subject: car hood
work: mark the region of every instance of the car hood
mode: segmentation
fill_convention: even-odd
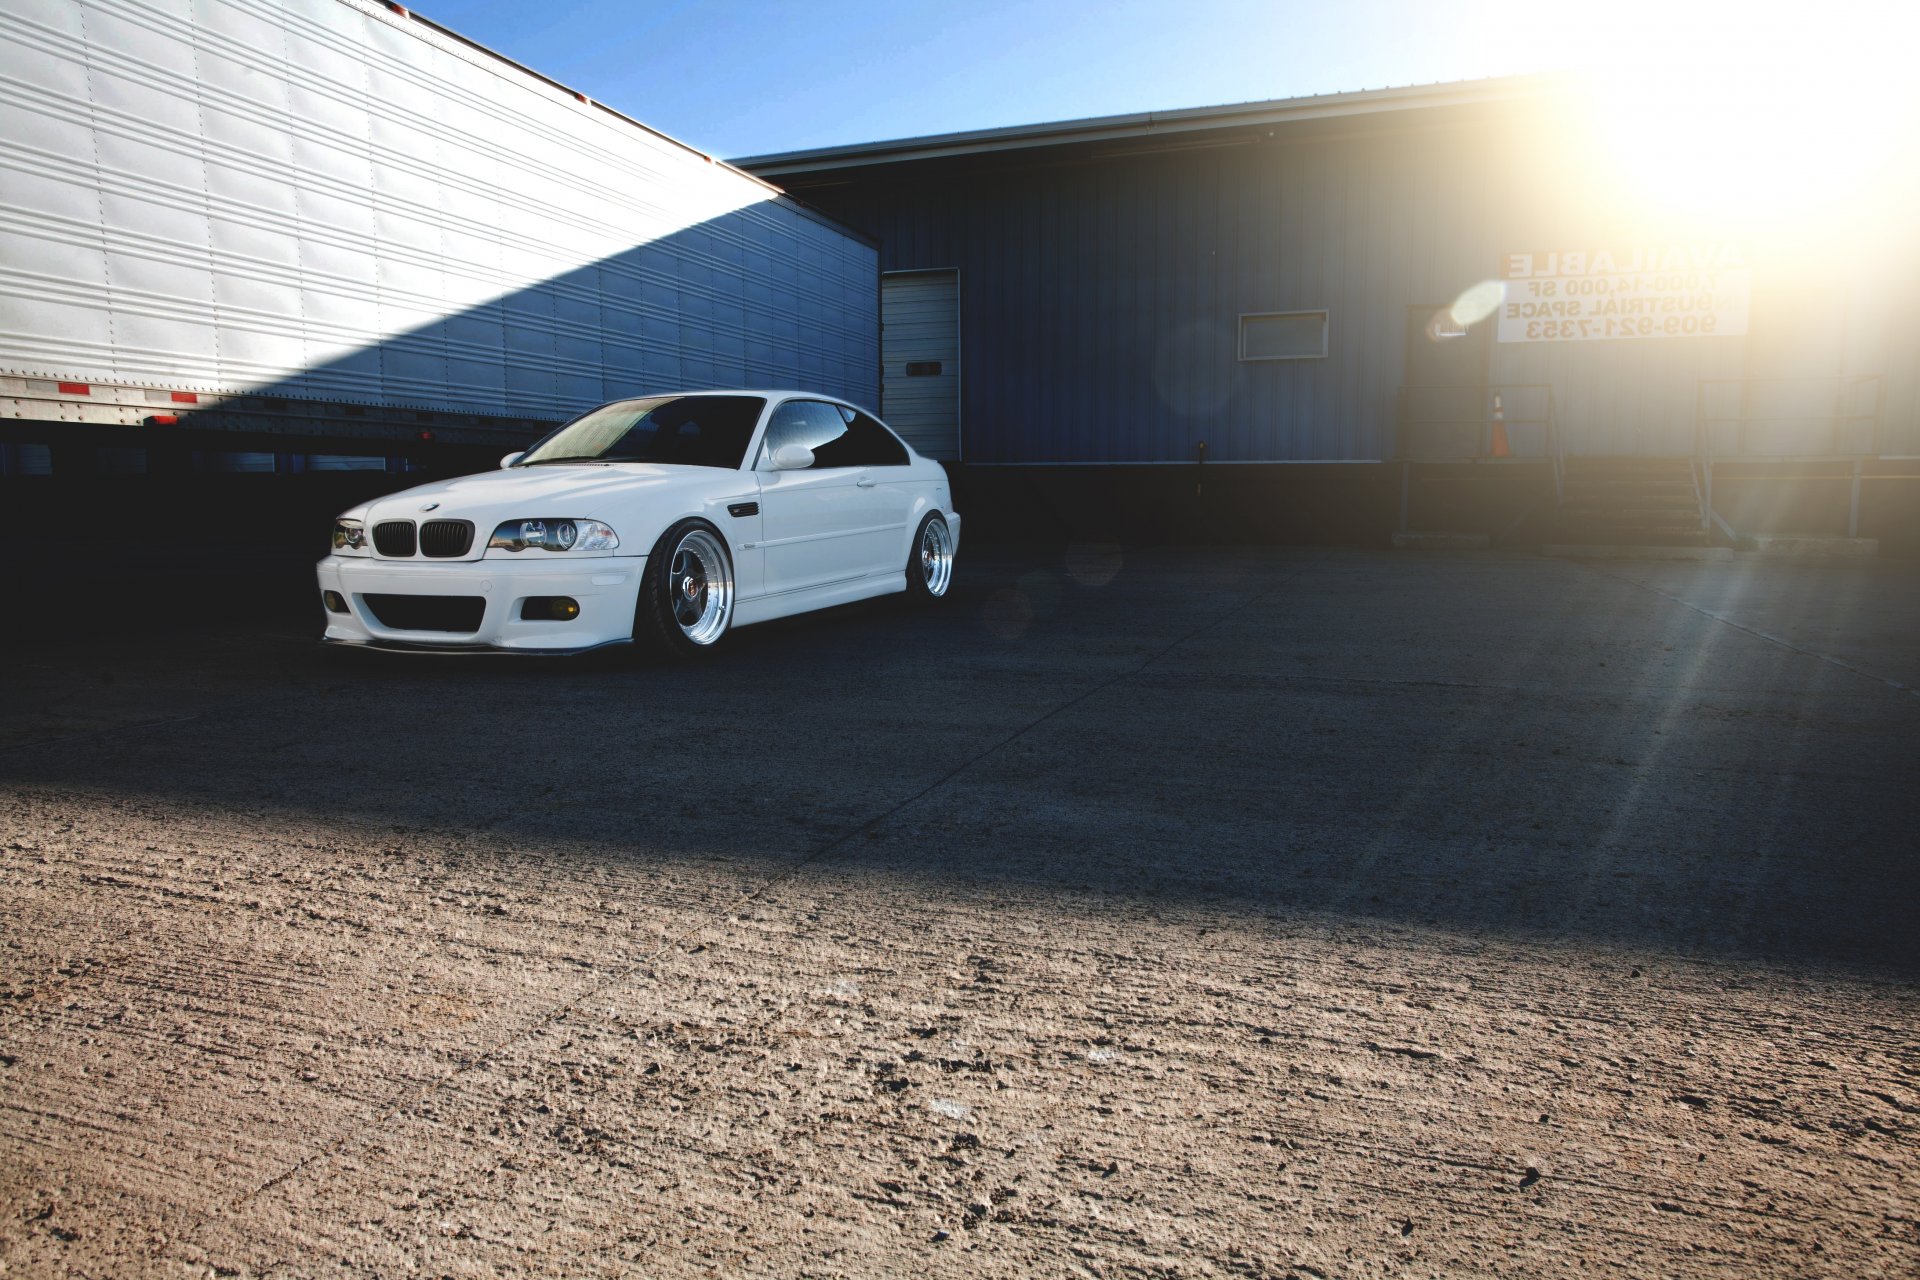
[[[464,519],[474,522],[476,556],[497,524],[508,520],[538,518],[599,519],[613,526],[624,538],[639,536],[632,519],[638,505],[687,490],[719,489],[743,483],[737,472],[715,468],[623,463],[578,465],[566,464],[497,470],[423,485],[371,501],[355,515],[370,526],[388,520]]]

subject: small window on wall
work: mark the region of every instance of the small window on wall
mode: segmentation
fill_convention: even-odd
[[[1259,361],[1326,358],[1328,351],[1328,311],[1305,311],[1244,314],[1240,316],[1239,359],[1243,361]]]

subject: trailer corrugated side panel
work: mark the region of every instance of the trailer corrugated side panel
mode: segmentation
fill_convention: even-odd
[[[0,367],[22,373],[554,416],[633,392],[691,386],[801,385],[870,403],[878,383],[878,269],[874,247],[744,175],[415,21],[355,0],[197,0],[190,10],[129,0],[7,0],[0,28]]]

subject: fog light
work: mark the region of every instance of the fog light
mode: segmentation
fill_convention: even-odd
[[[521,614],[523,620],[571,621],[579,615],[580,609],[577,601],[570,597],[527,597],[523,603]]]
[[[341,594],[332,590],[325,590],[323,594],[323,600],[328,611],[339,614],[345,614],[349,611],[347,605]]]

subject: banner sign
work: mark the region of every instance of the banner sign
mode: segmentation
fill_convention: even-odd
[[[1752,274],[1741,251],[1733,244],[1510,253],[1502,257],[1501,278],[1506,294],[1500,308],[1497,336],[1500,343],[1585,341],[1630,338],[1664,338],[1744,335],[1747,330]]]

